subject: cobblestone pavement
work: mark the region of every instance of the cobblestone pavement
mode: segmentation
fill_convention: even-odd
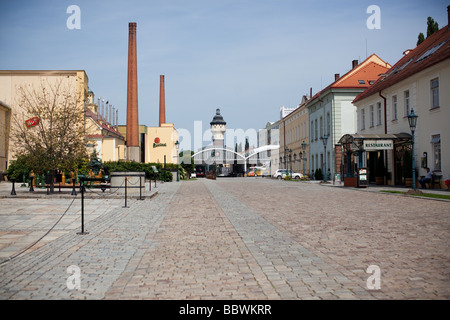
[[[450,202],[422,199],[307,183],[251,178],[237,178],[166,183],[158,186],[158,196],[143,201],[129,200],[129,208],[123,208],[121,200],[102,205],[100,199],[96,199],[98,212],[86,222],[87,235],[77,235],[69,221],[43,245],[0,266],[0,299],[450,299],[450,252],[449,247],[450,225]],[[11,216],[0,214],[1,231],[32,230],[37,224],[16,220],[22,215],[8,207]],[[371,264],[380,269],[380,288],[369,290],[367,286],[376,274],[365,272]],[[80,289],[69,289],[74,274],[67,271],[70,266],[77,266],[80,273]],[[47,221],[56,206],[64,209],[65,203],[50,204],[47,213],[41,205],[42,221]],[[14,206],[12,199],[0,199],[2,206]]]

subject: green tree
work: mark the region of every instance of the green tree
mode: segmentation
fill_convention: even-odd
[[[83,101],[80,101],[80,94],[77,94],[74,84],[69,78],[52,82],[43,80],[37,88],[31,85],[18,87],[17,113],[13,113],[11,127],[11,138],[14,144],[14,153],[25,157],[28,167],[38,174],[42,174],[59,167],[74,168],[82,158],[87,158],[84,146],[84,116]],[[39,120],[36,126],[27,127],[26,120],[35,117]]]
[[[193,151],[187,150],[188,151],[183,151],[179,153],[180,160],[180,164],[183,169],[187,172],[187,175],[188,179],[190,177],[192,172],[194,172],[195,168],[194,159],[192,156],[194,153]]]
[[[438,24],[432,17],[428,17],[427,20],[427,38],[433,34],[435,32],[439,30],[439,28]],[[418,45],[424,41],[425,39],[424,34],[419,32],[417,44]]]

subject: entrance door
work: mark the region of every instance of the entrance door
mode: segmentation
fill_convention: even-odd
[[[376,165],[378,152],[376,151],[372,151],[367,153],[369,154],[368,160],[369,178],[369,182],[371,183],[375,183],[376,181]]]

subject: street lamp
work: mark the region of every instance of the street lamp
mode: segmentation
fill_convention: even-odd
[[[322,140],[324,147],[324,174],[324,182],[327,182],[327,172],[326,151],[327,139],[328,139],[327,135],[324,134],[320,139]]]
[[[303,151],[302,155],[303,167],[303,175],[305,175],[305,161],[307,158],[306,159],[305,154],[306,144],[304,140],[301,145]]]
[[[178,152],[179,148],[179,142],[178,139],[175,143],[175,145],[177,153],[177,183],[179,180],[179,163],[178,165],[179,160],[179,156]]]
[[[418,116],[414,113],[413,109],[411,109],[411,113],[408,116],[408,120],[410,128],[412,135],[412,177],[413,181],[412,182],[412,186],[414,191],[416,190],[415,177],[415,166],[414,147],[414,135],[417,123],[417,120]]]
[[[290,153],[288,154],[292,153],[292,149],[290,149],[287,147],[285,147],[285,154],[286,170],[290,169],[288,167],[288,157],[287,153]],[[287,175],[289,175],[288,173]],[[289,161],[290,163],[290,160]]]

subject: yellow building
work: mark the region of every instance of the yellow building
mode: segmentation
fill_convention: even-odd
[[[280,120],[279,121],[279,135],[280,147],[279,154],[280,160],[279,167],[292,169],[294,172],[303,173],[303,167],[305,167],[305,174],[309,173],[309,165],[307,158],[309,151],[308,111],[306,107],[306,102],[311,98],[303,95],[302,101],[298,107]],[[301,144],[305,142],[305,149],[304,151]]]
[[[143,163],[164,163],[164,155],[166,163],[177,163],[177,149],[175,143],[178,139],[178,133],[173,124],[169,123],[162,123],[160,127],[148,127],[144,125],[139,125],[141,161]],[[126,125],[119,125],[117,130],[126,138]]]
[[[95,151],[98,157],[103,161],[112,161],[125,160],[126,154],[125,137],[118,131],[117,118],[117,110],[111,105],[107,101],[105,106],[104,100],[98,99],[97,105],[95,102],[95,94],[89,89],[85,115],[86,117],[86,147],[88,154],[92,154]]]
[[[5,174],[7,167],[8,154],[9,144],[9,136],[11,117],[11,108],[0,100],[0,181],[3,180],[3,175]]]
[[[37,90],[43,86],[50,88],[59,83],[67,87],[71,90],[75,89],[77,103],[77,107],[82,112],[88,91],[88,78],[85,70],[0,70],[0,100],[11,107],[11,116],[20,111],[19,102],[19,88],[25,88],[28,90]],[[11,139],[9,139],[8,146],[8,154],[7,159],[8,163],[15,158],[15,149]]]
[[[76,96],[76,107],[82,114],[84,111],[84,117],[85,145],[89,156],[96,149],[98,157],[105,161],[115,161],[125,159],[125,140],[118,130],[117,121],[117,111],[107,105],[105,110],[102,100],[102,108],[100,108],[100,99],[98,104],[95,104],[93,92],[88,89],[88,78],[85,70],[0,70],[0,101],[2,101],[0,109],[0,130],[6,127],[2,123],[8,123],[8,129],[0,132],[0,173],[5,171],[9,162],[15,158],[15,149],[10,139],[6,142],[9,136],[10,120],[6,120],[17,112],[22,112],[19,106],[20,88],[25,88],[30,91],[34,90],[38,90],[42,87],[51,91],[54,85],[59,84],[63,85],[68,92],[75,92]],[[36,115],[28,115],[31,117]]]

